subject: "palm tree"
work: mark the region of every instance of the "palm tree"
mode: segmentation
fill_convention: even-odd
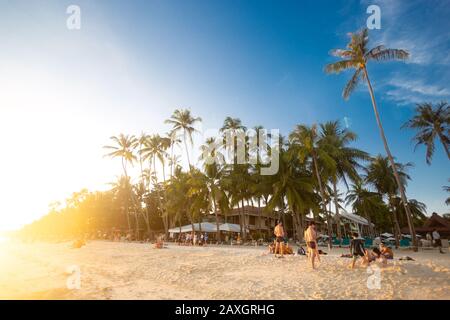
[[[407,128],[419,130],[413,139],[416,143],[416,147],[422,144],[426,146],[426,161],[430,166],[435,147],[434,143],[436,136],[440,140],[446,152],[447,156],[450,161],[450,153],[449,149],[450,145],[450,105],[446,102],[440,102],[434,106],[430,103],[417,104],[414,117],[405,123],[401,128]]]
[[[119,134],[119,136],[113,136],[109,138],[117,145],[108,145],[103,147],[106,149],[114,150],[104,156],[115,158],[116,157],[120,157],[122,162],[122,166],[125,177],[128,177],[127,170],[127,165],[130,164],[132,165],[137,159],[134,153],[134,151],[137,145],[137,140],[134,135],[128,136],[130,135]]]
[[[352,77],[343,90],[343,95],[344,99],[348,99],[351,94],[361,80],[366,81],[371,98],[373,108],[377,123],[387,156],[392,167],[395,179],[400,193],[407,217],[409,229],[412,237],[414,249],[417,250],[417,242],[411,213],[408,207],[408,203],[404,188],[397,170],[395,166],[394,158],[390,151],[379,114],[372,86],[368,75],[367,64],[369,61],[398,60],[405,60],[410,56],[407,51],[400,49],[393,49],[387,48],[383,45],[379,45],[371,49],[367,48],[369,40],[367,27],[359,32],[349,34],[351,39],[346,49],[336,49],[331,52],[334,56],[341,58],[342,60],[329,64],[325,68],[326,73],[339,73],[345,70],[352,69],[356,69]]]
[[[354,182],[360,179],[357,170],[362,168],[358,161],[364,160],[369,160],[369,155],[365,152],[356,148],[352,148],[348,146],[349,144],[357,139],[357,135],[353,132],[341,127],[338,121],[330,121],[320,125],[321,128],[319,144],[332,157],[336,164],[335,169],[336,169],[331,175],[332,190],[336,214],[335,218],[337,225],[337,235],[338,239],[341,239],[340,217],[339,210],[337,182],[342,179],[348,190],[348,185],[347,180],[349,179]]]
[[[345,200],[347,205],[352,205],[353,212],[361,214],[361,213],[367,218],[369,225],[369,231],[372,237],[374,234],[372,223],[372,218],[376,213],[380,211],[380,207],[384,206],[384,202],[379,194],[371,191],[364,187],[363,180],[360,179],[351,184],[350,188],[347,193]]]
[[[208,188],[211,199],[211,203],[215,215],[216,223],[217,241],[221,242],[220,235],[218,212],[220,210],[222,214],[227,214],[225,212],[228,208],[228,198],[225,192],[225,188],[221,182],[224,169],[223,162],[224,158],[219,149],[220,144],[213,138],[208,138],[205,142],[205,144],[200,147],[201,153],[200,159],[203,163],[204,174],[206,179],[206,187]]]
[[[396,238],[396,244],[398,245],[401,232],[399,221],[397,213],[398,210],[395,210],[394,201],[395,196],[398,194],[398,188],[392,167],[389,163],[389,159],[378,154],[370,163],[366,169],[366,180],[369,184],[373,185],[380,195],[386,195],[388,199],[388,203],[392,213],[395,234]],[[402,185],[406,185],[410,178],[406,171],[406,170],[413,165],[409,163],[405,164],[395,163],[400,180]]]
[[[158,179],[156,167],[156,160],[158,159],[162,167],[163,181],[164,186],[166,182],[165,171],[165,161],[167,154],[166,150],[170,147],[170,139],[161,137],[157,134],[148,137],[145,142],[145,147],[141,149],[141,154],[142,152],[144,158],[152,158],[154,178],[154,184],[156,189],[160,207],[162,211],[162,215],[166,236],[168,236],[168,218],[167,213],[161,200],[161,196],[159,192],[161,188],[158,184]]]
[[[165,121],[165,123],[173,125],[172,131],[176,133],[176,132],[183,131],[183,139],[186,151],[187,158],[189,167],[190,169],[191,165],[189,155],[189,151],[187,143],[187,139],[189,138],[190,143],[193,144],[193,140],[192,137],[193,133],[197,131],[194,126],[197,123],[203,120],[199,117],[192,117],[190,110],[186,109],[180,110],[176,109],[170,118]]]
[[[282,147],[280,149],[280,156],[279,169],[274,176],[268,176],[269,180],[265,183],[270,183],[273,190],[272,195],[267,205],[267,209],[272,211],[277,207],[281,212],[285,207],[292,214],[298,240],[304,235],[302,231],[303,227],[301,221],[303,220],[300,214],[304,213],[310,208],[316,204],[314,190],[314,185],[312,176],[305,166],[300,162],[295,150],[290,149],[286,150]]]
[[[226,117],[224,121],[223,125],[220,129],[220,131],[223,135],[224,142],[230,144],[228,143],[233,143],[233,146],[225,145],[225,148],[228,149],[228,152],[233,154],[233,164],[237,164],[238,152],[238,144],[245,143],[245,141],[241,141],[239,133],[243,133],[246,131],[246,127],[244,126],[239,118]],[[234,139],[231,141],[227,141],[231,137]]]
[[[134,135],[128,136],[130,135],[119,134],[119,136],[113,136],[109,138],[117,145],[110,145],[104,146],[105,149],[114,150],[104,155],[112,158],[119,157],[121,158],[122,167],[124,174],[124,179],[129,182],[129,177],[127,171],[127,165],[130,164],[132,165],[137,159],[134,153],[134,151],[137,145],[137,140]],[[125,208],[126,212],[127,220],[129,217],[129,208],[128,203]],[[129,230],[131,230],[131,226],[128,219],[128,224]]]
[[[325,177],[321,177],[320,170],[324,175],[328,175],[326,171],[333,172],[336,170],[336,164],[334,160],[319,144],[319,136],[317,133],[317,126],[315,125],[309,127],[305,125],[297,125],[289,137],[290,141],[297,152],[299,158],[302,163],[311,157],[312,161],[312,166],[311,171],[314,172],[317,184],[318,184],[321,197],[322,208],[323,214],[325,214],[327,218],[327,224],[329,240],[329,246],[331,249],[332,243],[332,223],[330,215],[326,207],[327,201],[324,185]]]

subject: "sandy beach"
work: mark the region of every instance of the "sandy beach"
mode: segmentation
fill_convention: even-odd
[[[450,299],[450,254],[440,254],[434,250],[414,252],[408,251],[395,251],[396,257],[408,255],[416,261],[390,261],[387,267],[379,269],[380,288],[368,289],[368,278],[374,275],[373,269],[358,268],[352,271],[347,268],[351,259],[338,257],[347,249],[333,249],[329,255],[323,257],[318,270],[310,270],[305,256],[289,256],[281,260],[267,254],[264,248],[210,247],[182,247],[171,245],[164,249],[153,249],[150,244],[92,241],[80,249],[71,249],[69,242],[54,244],[45,243],[25,244],[6,242],[0,245],[0,299],[7,299]],[[67,281],[69,275],[66,270],[72,266],[79,266],[81,289],[67,289]]]

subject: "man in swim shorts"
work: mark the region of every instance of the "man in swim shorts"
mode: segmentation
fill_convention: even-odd
[[[276,241],[275,246],[275,257],[278,251],[282,255],[279,257],[283,257],[284,245],[284,237],[285,235],[283,225],[281,221],[278,221],[278,223],[275,227],[274,230],[274,234],[276,238],[275,241]]]

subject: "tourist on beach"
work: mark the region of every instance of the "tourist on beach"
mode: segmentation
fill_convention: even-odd
[[[205,231],[204,238],[204,245],[206,245],[208,240],[208,235]]]
[[[359,237],[358,233],[354,233],[350,245],[350,252],[352,256],[352,261],[351,268],[354,269],[355,264],[358,259],[362,257],[362,265],[368,265],[369,261],[368,253],[367,252],[364,248],[363,240]]]
[[[439,252],[443,254],[444,252],[442,250],[442,245],[440,235],[436,229],[434,229],[432,233],[432,235],[434,242],[434,246],[439,248]]]
[[[320,258],[317,249],[318,251],[317,239],[317,235],[315,223],[313,220],[309,225],[304,234],[304,237],[306,242],[308,255],[308,259],[310,259],[311,265],[314,270],[315,268],[315,259],[317,258],[318,262],[320,262]]]
[[[284,252],[284,236],[285,234],[282,222],[280,221],[277,222],[279,223],[275,226],[274,230],[274,234],[276,238],[275,241],[276,241],[275,248],[275,257],[278,251],[279,252],[281,253],[280,257],[283,257]]]
[[[197,233],[194,233],[193,236],[193,244],[194,246],[197,245],[198,241],[198,238]]]
[[[380,263],[385,264],[387,263],[387,259],[386,258],[378,247],[374,247],[371,251],[366,250],[366,257],[369,263],[375,261],[382,262]]]
[[[392,250],[392,249],[385,245],[386,244],[381,243],[380,245],[380,249],[381,255],[382,255],[387,259],[392,259],[394,258],[394,254]]]

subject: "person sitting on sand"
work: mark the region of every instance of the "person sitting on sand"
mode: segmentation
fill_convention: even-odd
[[[387,259],[392,259],[394,258],[394,254],[391,248],[387,247],[385,244],[381,243],[380,245],[380,249],[381,255],[382,255]]]
[[[276,241],[275,248],[275,255],[279,252],[281,253],[280,257],[283,257],[284,251],[284,234],[285,236],[283,225],[281,221],[278,221],[278,223],[275,227],[274,230],[274,234],[276,238],[275,241]]]
[[[364,248],[364,245],[362,239],[360,239],[358,233],[354,233],[350,245],[350,254],[351,252],[353,258],[351,266],[352,269],[354,269],[355,264],[358,259],[358,258],[362,258],[362,265],[366,265],[367,266],[369,262],[368,254]]]
[[[315,268],[315,261],[316,257],[319,262],[320,262],[320,258],[317,249],[318,251],[317,239],[317,235],[315,223],[313,220],[309,225],[305,232],[304,237],[305,240],[307,245],[308,259],[310,259],[311,265],[314,270]]]
[[[386,257],[383,255],[378,247],[374,247],[371,251],[367,250],[366,251],[366,256],[368,263],[376,261],[383,263],[381,264],[386,264],[387,262]]]

